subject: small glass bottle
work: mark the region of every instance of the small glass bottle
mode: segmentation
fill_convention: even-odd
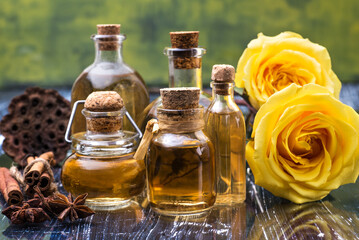
[[[198,105],[200,92],[200,88],[170,88],[166,89],[161,89],[162,107],[158,107],[159,133],[151,140],[149,153],[147,161],[147,178],[148,196],[151,207],[158,213],[168,215],[177,215],[201,213],[205,211],[214,205],[216,196],[216,183],[214,153],[214,149],[212,144],[208,137],[202,131],[204,127],[203,116],[203,108]]]
[[[106,25],[97,25],[97,35],[93,35],[92,38],[94,40],[96,49],[96,55],[94,63],[85,69],[76,80],[72,87],[71,98],[72,107],[77,100],[85,100],[89,94],[95,91],[115,91],[120,94],[124,101],[125,106],[127,110],[137,123],[142,112],[149,103],[149,95],[142,77],[134,70],[123,61],[122,52],[122,42],[126,39],[125,35],[120,34],[120,24],[110,24]],[[72,128],[72,134],[85,131],[86,127],[85,121],[81,114],[83,107],[80,105],[76,112]],[[131,123],[125,118],[123,125],[125,130],[133,130]]]
[[[244,201],[246,197],[245,152],[245,123],[243,115],[241,111],[234,101],[233,96],[235,69],[230,65],[213,65],[212,78],[213,82],[211,83],[214,98],[211,104],[208,108],[205,114],[205,130],[214,145],[215,151],[216,166],[218,182],[217,183],[217,199],[216,204],[225,204],[240,203]]]
[[[141,193],[144,189],[145,177],[145,170],[144,159],[133,158],[141,134],[122,130],[123,117],[126,111],[123,106],[123,102],[120,96],[115,91],[101,91],[99,92],[94,92],[88,96],[85,103],[85,107],[82,112],[86,119],[87,131],[78,133],[72,135],[72,148],[74,152],[65,162],[62,169],[61,178],[65,190],[76,196],[84,193],[88,193],[88,197],[87,204],[99,208],[110,209],[122,205],[135,196]],[[71,119],[66,133],[69,133],[71,126]],[[77,102],[73,111],[74,112],[79,102]]]
[[[207,51],[203,48],[198,47],[199,31],[184,31],[180,32],[170,32],[172,48],[168,47],[164,49],[164,54],[168,56],[169,70],[169,88],[188,87],[199,87],[201,92],[199,103],[206,110],[211,103],[210,96],[202,91],[202,57]],[[149,104],[144,111],[141,118],[141,129],[145,128],[147,121],[153,118],[157,118],[157,109],[161,104],[161,98],[159,97]]]

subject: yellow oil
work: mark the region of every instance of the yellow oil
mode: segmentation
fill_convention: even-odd
[[[74,153],[66,161],[63,167],[61,177],[62,183],[66,191],[71,193],[76,196],[84,193],[88,193],[88,201],[96,203],[100,205],[103,202],[114,203],[127,200],[139,194],[143,191],[145,180],[145,170],[144,161],[137,160],[133,159],[133,153],[120,156],[110,157],[90,157]]]
[[[197,142],[197,144],[182,145],[176,146],[167,146],[153,141],[150,146],[150,152],[148,162],[148,186],[150,205],[158,212],[166,214],[188,214],[200,212],[214,205],[216,196],[215,189],[215,175],[213,154],[214,152],[211,142]]]
[[[129,113],[139,126],[143,123],[139,123],[140,115],[149,103],[149,95],[143,80],[137,72],[134,72],[122,75],[111,75],[91,74],[91,77],[87,72],[83,72],[78,78],[73,85],[71,95],[71,102],[72,106],[77,100],[85,100],[89,94],[95,91],[115,91],[119,93],[123,100],[126,108]],[[86,131],[86,124],[85,117],[80,113],[83,108],[83,104],[78,106],[72,127],[72,134],[80,132]],[[128,120],[124,117],[124,122],[123,129],[133,131],[133,128]]]
[[[244,201],[246,197],[246,195],[245,154],[245,129],[243,116],[239,111],[229,112],[215,112],[211,107],[205,116],[206,120],[206,133],[214,145],[215,151],[216,166],[218,182],[217,185],[217,197],[216,204],[225,204],[240,203]]]

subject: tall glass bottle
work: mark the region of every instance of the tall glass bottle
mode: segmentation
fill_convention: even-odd
[[[206,132],[213,143],[215,148],[215,153],[217,177],[217,199],[216,204],[229,204],[240,203],[244,201],[246,197],[245,155],[245,123],[243,115],[241,111],[234,101],[233,95],[234,83],[233,81],[235,72],[233,66],[227,65],[213,65],[211,87],[212,85],[214,99],[206,111],[205,116]]]
[[[127,38],[120,34],[120,24],[110,24],[108,25],[97,25],[98,34],[91,36],[95,43],[96,51],[96,55],[94,63],[85,69],[76,80],[72,87],[71,98],[72,107],[77,100],[85,100],[89,94],[95,91],[115,91],[121,95],[124,101],[126,109],[135,121],[139,124],[138,120],[142,112],[149,103],[149,96],[144,82],[140,75],[123,61],[122,52],[122,42]],[[72,128],[72,134],[86,130],[85,120],[81,115],[82,106],[77,109]],[[127,118],[124,122],[124,130],[134,130]]]
[[[172,48],[164,48],[164,54],[168,56],[169,68],[169,88],[186,87],[199,87],[201,92],[199,103],[206,110],[211,103],[210,96],[202,91],[202,57],[207,51],[203,48],[199,48],[198,45],[199,31],[184,31],[180,32],[170,32]],[[157,118],[157,109],[161,104],[161,98],[159,97],[146,107],[140,120],[141,128],[143,130],[148,121],[153,118]]]

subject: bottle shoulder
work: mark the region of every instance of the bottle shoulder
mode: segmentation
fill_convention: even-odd
[[[238,106],[234,101],[225,101],[213,100],[209,106],[206,112],[211,113],[225,114],[229,114],[232,113],[236,115],[243,116],[243,114],[239,107]]]
[[[108,134],[88,135],[87,132],[82,132],[76,133],[71,136],[72,140],[72,148],[76,153],[78,155],[92,156],[103,157],[118,156],[130,153],[136,150],[140,140],[139,138],[139,134],[134,132],[123,130],[118,133],[112,134]]]
[[[203,93],[200,94],[199,104],[203,106],[206,109],[210,106],[211,102],[211,97],[207,94],[203,92]]]
[[[114,90],[119,85],[117,84],[135,87],[139,92],[144,92],[147,96],[145,97],[149,98],[149,97],[145,83],[143,79],[139,73],[133,70],[129,71],[117,71],[109,70],[103,71],[96,69],[91,69],[88,71],[83,71],[75,81],[72,87],[72,92],[78,89],[88,89],[89,93],[88,94],[95,90]]]
[[[198,130],[198,131],[187,133],[174,133],[161,131],[152,139],[152,143],[158,145],[162,145],[165,147],[181,147],[198,146],[208,144],[209,140],[209,139],[203,131],[204,130]]]
[[[88,67],[83,71],[87,72],[89,75],[93,74],[98,75],[96,74],[107,75],[120,75],[134,73],[135,71],[133,68],[128,65],[124,63],[108,62],[101,62],[99,63],[94,63]]]
[[[225,129],[229,129],[233,132],[236,128],[243,132],[245,129],[245,121],[243,113],[237,105],[235,107],[226,105],[216,104],[211,104],[208,109],[204,114],[205,128],[206,133],[219,130],[216,128]]]

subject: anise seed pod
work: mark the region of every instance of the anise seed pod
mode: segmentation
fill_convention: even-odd
[[[48,202],[51,209],[54,213],[58,215],[58,220],[62,221],[67,217],[69,217],[70,221],[74,221],[78,219],[79,218],[85,218],[95,213],[93,210],[86,206],[84,204],[86,200],[88,194],[86,193],[79,196],[74,200],[71,194],[67,197],[65,195],[61,194],[56,194],[54,198]]]

